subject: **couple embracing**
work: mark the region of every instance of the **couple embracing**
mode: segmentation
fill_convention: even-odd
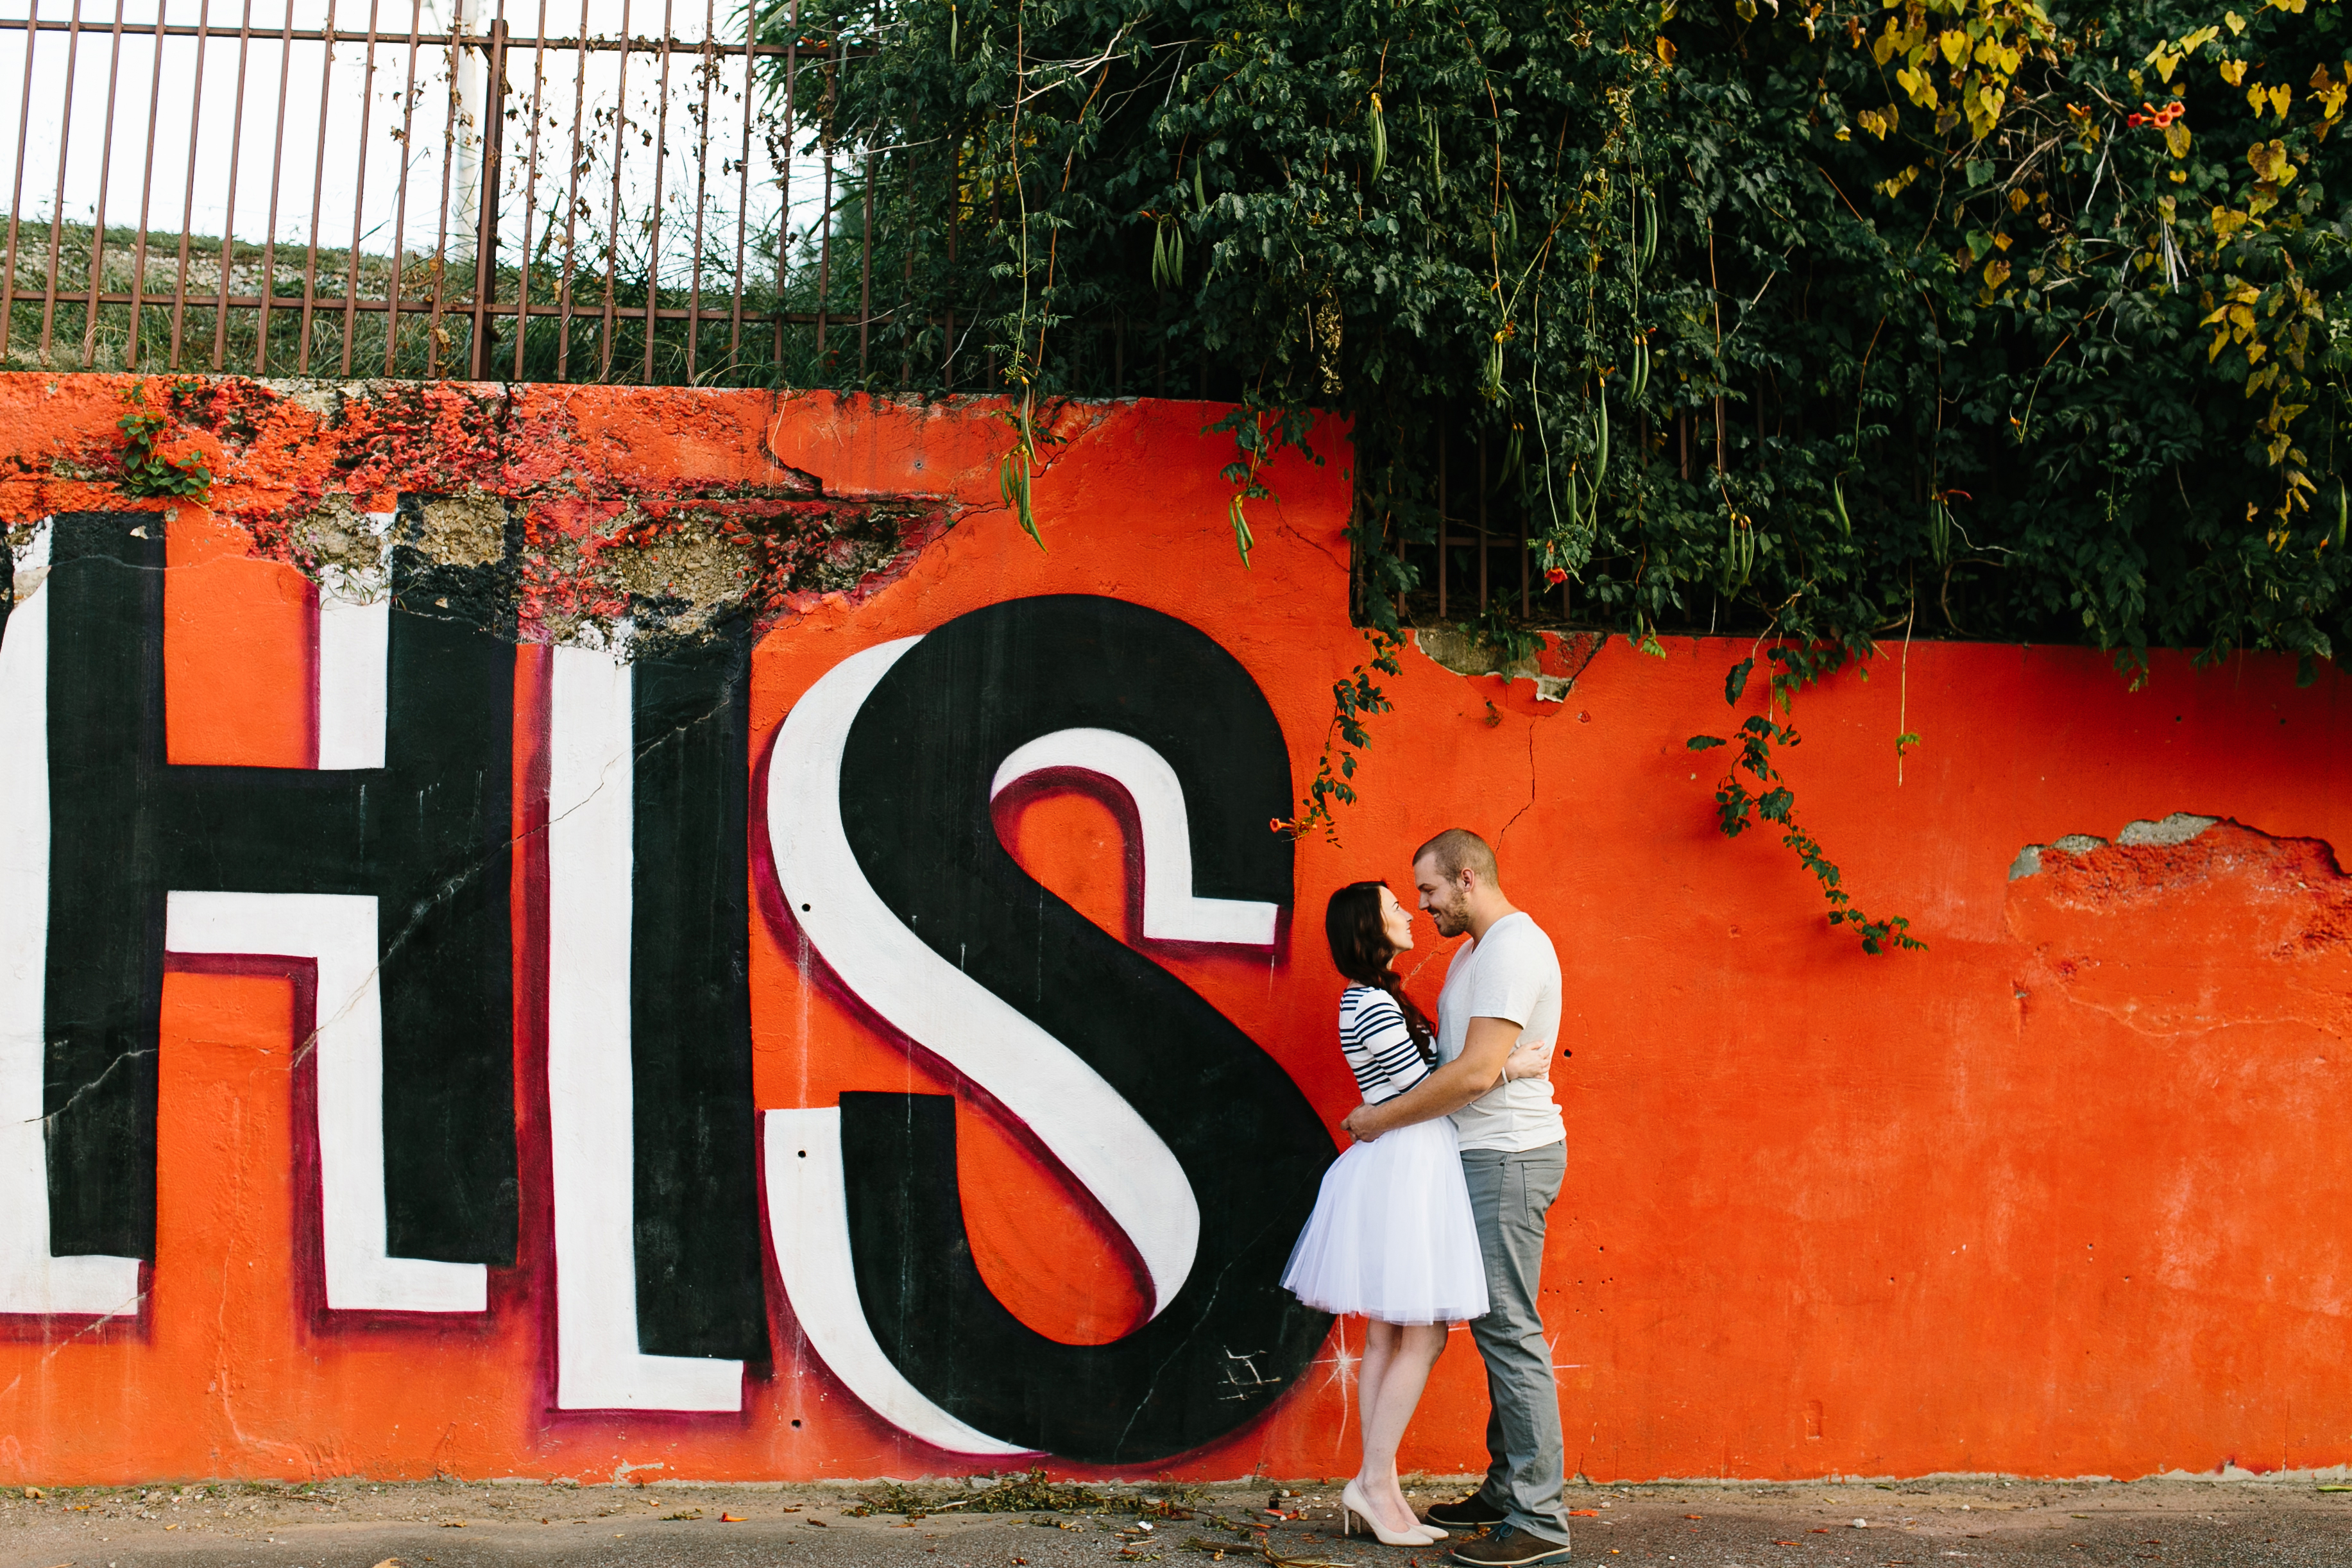
[[[1561,1012],[1560,965],[1548,935],[1504,897],[1492,848],[1473,832],[1452,828],[1421,847],[1412,864],[1415,898],[1442,938],[1469,938],[1450,962],[1433,1026],[1403,992],[1393,962],[1414,945],[1412,913],[1382,881],[1356,882],[1333,894],[1326,913],[1333,961],[1350,984],[1340,1000],[1339,1039],[1364,1100],[1341,1124],[1357,1142],[1327,1172],[1316,1207],[1294,1250],[1282,1283],[1310,1307],[1369,1319],[1358,1378],[1362,1467],[1343,1490],[1343,1510],[1362,1517],[1384,1543],[1416,1547],[1489,1526],[1450,1553],[1470,1568],[1528,1568],[1569,1557],[1561,1427],[1549,1346],[1538,1306],[1548,1213],[1565,1175],[1564,1126],[1548,1077]],[[1491,1466],[1478,1491],[1416,1519],[1399,1485],[1395,1452],[1454,1322],[1467,1321],[1486,1368],[1491,1412],[1486,1434]]]

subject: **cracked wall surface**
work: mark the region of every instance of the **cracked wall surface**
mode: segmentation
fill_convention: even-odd
[[[952,1190],[976,1279],[1009,1315],[973,1372],[1112,1365],[1152,1322],[1167,1238],[1101,1202],[1047,1100],[900,1008],[969,994],[935,948],[910,1001],[856,968],[828,918],[846,879],[805,880],[808,823],[834,809],[866,857],[915,898],[971,852],[1028,891],[976,928],[1047,969],[1081,946],[1020,924],[1048,906],[1157,966],[1156,1016],[1213,1008],[1273,1078],[1215,1082],[1182,1050],[1154,1050],[1102,1113],[1272,1128],[1285,1096],[1303,1098],[1320,1159],[1353,1100],[1317,916],[1333,889],[1371,876],[1406,886],[1412,847],[1455,824],[1498,841],[1507,892],[1551,933],[1563,961],[1569,1178],[1551,1216],[1542,1299],[1574,1472],[1594,1479],[2315,1469],[2352,1463],[2337,1389],[2352,1300],[2352,1153],[2342,1145],[2352,802],[2336,784],[2352,733],[2336,674],[2298,689],[2293,661],[2160,654],[2137,691],[2088,651],[1928,643],[1796,696],[1804,744],[1777,755],[1803,819],[1864,908],[1908,916],[1928,951],[1869,959],[1823,921],[1818,887],[1769,835],[1717,832],[1713,767],[1684,743],[1762,709],[1762,682],[1727,714],[1724,679],[1747,641],[1551,637],[1518,668],[1465,633],[1424,634],[1392,679],[1337,828],[1270,871],[1260,796],[1303,792],[1364,640],[1347,622],[1345,464],[1277,463],[1249,566],[1234,555],[1213,408],[1153,403],[1065,408],[1035,488],[1041,551],[1001,505],[1001,408],[669,390],[213,384],[178,394],[166,454],[201,453],[217,479],[207,506],[118,492],[121,380],[0,377],[13,441],[0,481],[10,589],[0,681],[61,595],[47,517],[101,513],[152,605],[58,655],[124,659],[73,711],[157,725],[168,810],[142,818],[213,891],[236,891],[271,826],[265,783],[292,800],[270,889],[333,869],[298,836],[348,802],[355,841],[410,831],[365,767],[334,780],[336,682],[375,616],[394,616],[385,739],[394,756],[437,728],[401,650],[419,623],[490,637],[510,722],[505,804],[486,810],[512,1002],[491,1043],[510,1089],[512,1211],[447,1264],[482,1269],[479,1310],[355,1310],[328,1299],[317,1063],[330,1016],[287,964],[175,956],[160,971],[154,1048],[34,1099],[29,1117],[78,1117],[129,1073],[152,1084],[152,1248],[131,1259],[121,1315],[0,1313],[0,1481],[16,1484],[215,1476],[848,1477],[958,1473],[1024,1463],[882,1394],[841,1348],[809,1234],[774,1227],[824,1140],[927,1203]],[[1180,1342],[1169,1361],[1204,1411],[1237,1389],[1283,1392],[1238,1423],[1118,1408],[1114,1426],[1205,1435],[1140,1465],[1059,1454],[1057,1472],[1328,1475],[1351,1464],[1356,1322],[1282,1360],[1272,1343]],[[1098,741],[998,793],[982,740],[1023,715],[1042,733],[1150,731],[1199,817],[1228,813],[1194,855],[1202,896],[1278,907],[1244,942],[1163,941],[1147,929],[1144,806]],[[1433,1473],[1480,1464],[1484,1379],[1461,1345],[1440,1361],[1402,1462]],[[919,1396],[979,1433],[1003,1412],[902,1344]],[[1451,952],[1423,921],[1401,968],[1429,1007]],[[858,790],[803,790],[813,735],[836,738]],[[1055,617],[1061,595],[1116,601],[1121,645]],[[969,833],[941,838],[903,802],[967,798]],[[1243,1237],[1257,1213],[1246,1181],[1200,1223]],[[1024,672],[974,695],[950,644]],[[0,955],[0,1005],[26,983],[23,941]],[[624,1268],[577,1249],[626,1235],[638,1251]],[[1293,1133],[1227,1153],[1244,1177]],[[559,1051],[584,1018],[614,1049]]]

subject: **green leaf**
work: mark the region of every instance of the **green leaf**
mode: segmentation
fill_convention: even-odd
[[[1754,659],[1750,658],[1742,660],[1731,667],[1727,674],[1725,686],[1725,700],[1727,705],[1735,705],[1739,701],[1754,667]]]
[[[1723,746],[1727,743],[1723,738],[1708,735],[1695,735],[1686,742],[1687,749],[1694,752],[1700,752]]]

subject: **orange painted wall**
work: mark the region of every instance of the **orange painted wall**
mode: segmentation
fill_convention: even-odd
[[[1728,844],[1713,830],[1710,769],[1683,740],[1726,725],[1722,677],[1746,644],[1687,639],[1650,658],[1616,639],[1557,704],[1408,653],[1335,845],[1300,844],[1295,909],[1277,955],[1166,961],[1282,1062],[1333,1128],[1355,1100],[1331,1031],[1337,989],[1315,917],[1337,884],[1405,872],[1410,847],[1442,826],[1468,825],[1497,841],[1508,891],[1552,933],[1565,965],[1569,1168],[1545,1274],[1571,1471],[1597,1479],[2003,1471],[2042,1476],[2324,1467],[2352,1462],[2352,1401],[2341,1392],[2352,1284],[2352,1153],[2338,1130],[2352,982],[2352,888],[2336,864],[2352,800],[2337,783],[2352,726],[2336,673],[2297,690],[2291,660],[2161,658],[2135,691],[2095,652],[1919,642],[1798,701],[1804,745],[1784,760],[1805,818],[1869,911],[1908,914],[1929,952],[1870,958],[1824,926],[1812,882],[1762,833]],[[490,1313],[459,1324],[321,1328],[297,1305],[291,1055],[299,1001],[286,979],[185,972],[167,983],[162,1049],[157,1258],[135,1322],[0,1321],[0,1479],[22,1484],[232,1475],[802,1478],[941,1473],[972,1467],[902,1439],[835,1383],[772,1300],[773,1367],[754,1373],[740,1416],[552,1414],[545,1196],[526,1181],[521,1261],[492,1274]],[[904,567],[856,593],[801,596],[755,651],[754,757],[803,690],[846,655],[1015,595],[1078,591],[1122,597],[1192,622],[1243,662],[1272,700],[1303,786],[1323,745],[1330,686],[1365,656],[1346,616],[1345,461],[1277,464],[1248,569],[1235,558],[1202,407],[1153,403],[1075,410],[1035,490],[1043,552],[993,502],[1003,429],[984,405],[917,411],[751,394],[520,388],[498,445],[463,457],[472,481],[565,519],[564,489],[664,497],[816,476],[829,497],[915,497],[942,518]],[[384,446],[363,407],[341,418],[256,393],[276,424],[216,461],[212,507],[172,517],[166,661],[173,759],[301,765],[307,585],[291,567],[249,559],[250,519],[325,489],[446,489],[446,475],[359,459]],[[1034,1328],[1074,1342],[1117,1338],[1144,1307],[1124,1253],[991,1111],[961,1104],[958,1126],[967,1217],[984,1278]],[[818,1106],[845,1089],[953,1090],[837,1004],[754,911],[752,990],[759,1106]],[[119,383],[0,377],[17,462],[0,484],[0,520],[125,503],[79,473],[109,447]],[[1350,1324],[1270,1417],[1160,1472],[1328,1476],[1350,1470]],[[1129,934],[1123,827],[1088,795],[1051,794],[999,823],[1022,863],[1116,934]],[[1402,1461],[1433,1471],[1482,1465],[1483,1378],[1461,1342],[1442,1361]],[[2038,873],[2011,879],[2021,848],[2183,811],[2224,820],[2180,846],[2046,851]],[[1425,927],[1415,991],[1432,1004],[1444,962]],[[518,726],[537,721],[528,658]],[[1895,735],[1923,735],[1898,773]]]

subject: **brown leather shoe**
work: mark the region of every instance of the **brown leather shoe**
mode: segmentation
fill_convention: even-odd
[[[1451,1561],[1475,1568],[1524,1568],[1568,1561],[1570,1545],[1504,1524],[1451,1552]]]

